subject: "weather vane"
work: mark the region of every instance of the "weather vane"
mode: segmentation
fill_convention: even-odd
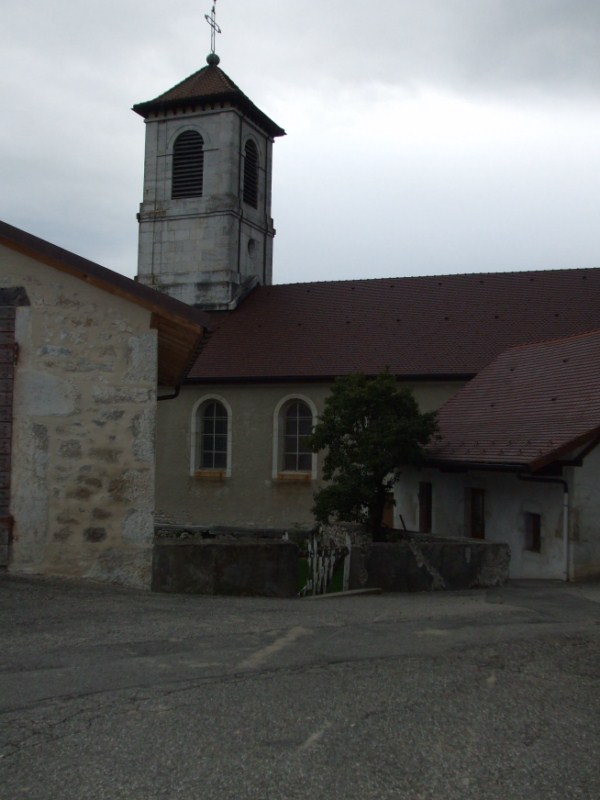
[[[216,54],[215,50],[216,40],[216,33],[222,33],[221,29],[216,21],[216,4],[217,0],[213,0],[211,15],[205,14],[205,18],[211,29],[211,52],[207,59],[209,64],[219,64],[219,58]]]

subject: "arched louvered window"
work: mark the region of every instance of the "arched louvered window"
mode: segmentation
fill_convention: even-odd
[[[258,199],[258,152],[256,144],[253,140],[247,140],[245,147],[243,193],[243,198],[244,202],[257,209]]]
[[[204,144],[202,136],[196,131],[189,130],[180,134],[175,141],[173,149],[172,199],[181,198],[201,197],[203,193]]]

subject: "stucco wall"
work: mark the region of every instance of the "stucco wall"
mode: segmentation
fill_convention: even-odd
[[[443,473],[436,470],[420,470],[405,470],[395,490],[395,525],[400,525],[400,513],[408,529],[419,530],[419,481],[432,482],[432,532],[438,535],[468,536],[467,513],[465,496],[467,488],[479,488],[485,490],[485,540],[492,542],[506,542],[511,548],[510,578],[565,579],[565,555],[563,531],[563,487],[559,484],[522,481],[513,473],[474,471],[463,473]],[[532,552],[525,548],[525,516],[527,512],[541,515],[541,552]]]
[[[149,312],[72,277],[5,248],[0,248],[0,285],[25,287],[31,306],[17,309],[16,338],[20,352],[15,378],[12,465],[11,510],[15,523],[10,568],[15,571],[88,577],[149,586],[154,497],[154,449],[157,348]]]
[[[277,407],[283,398],[290,396],[305,398],[313,403],[318,413],[322,411],[329,389],[329,384],[308,383],[262,384],[184,386],[178,400],[159,404],[157,447],[157,516],[161,521],[181,524],[250,526],[255,527],[287,527],[312,525],[314,521],[311,511],[314,493],[321,485],[321,459],[318,460],[315,480],[279,481],[273,474],[274,415]],[[204,396],[221,398],[231,408],[231,474],[217,482],[191,475],[192,421],[193,409]],[[430,382],[411,386],[423,410],[428,411],[436,408],[456,391],[460,384]]]
[[[600,448],[596,448],[586,456],[581,467],[570,468],[572,474],[570,506],[571,532],[571,566],[574,579],[600,578]]]

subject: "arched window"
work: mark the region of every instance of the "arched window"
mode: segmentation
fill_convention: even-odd
[[[245,149],[244,168],[243,191],[243,198],[244,202],[257,209],[258,199],[258,152],[257,147],[254,141],[250,139],[246,142]]]
[[[296,397],[286,397],[278,405],[275,412],[274,427],[274,452],[273,473],[275,479],[285,479],[294,475],[301,475],[303,479],[316,478],[316,456],[307,445],[306,439],[312,432],[316,418],[316,410],[311,402],[307,399]]]
[[[194,449],[192,463],[192,472],[219,471],[230,475],[230,439],[229,424],[230,414],[224,403],[215,398],[208,398],[199,402],[193,416]]]
[[[180,198],[201,197],[203,193],[204,143],[202,136],[196,131],[188,130],[180,134],[175,141],[173,148],[172,183],[172,199]]]
[[[300,400],[290,401],[284,412],[283,465],[283,471],[310,471],[312,463],[312,452],[306,443],[306,438],[312,431],[312,414],[307,404]]]

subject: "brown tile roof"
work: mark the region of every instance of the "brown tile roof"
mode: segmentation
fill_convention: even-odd
[[[519,344],[567,335],[600,327],[600,268],[530,272],[483,274],[310,283],[256,288],[233,313],[212,316],[215,330],[188,377],[199,381],[293,379],[324,379],[357,372],[376,375],[387,366],[397,376],[419,378],[463,378],[473,376],[507,348]]]
[[[510,349],[496,359],[440,409],[438,417],[442,439],[430,447],[434,460],[459,464],[508,465],[527,467],[534,471],[565,456],[581,445],[595,441],[600,433],[600,329],[589,333]]]
[[[285,131],[259,109],[239,88],[224,71],[217,66],[210,65],[201,69],[154,99],[134,105],[132,109],[146,119],[152,114],[162,114],[170,110],[218,104],[227,104],[239,109],[271,136],[276,137],[285,135]]]
[[[206,314],[192,307],[46,241],[0,220],[0,244],[31,257],[56,269],[65,272],[109,293],[130,301],[152,312],[152,325],[158,330],[158,376],[160,383],[166,386],[178,385],[186,375],[196,355],[210,322]]]

